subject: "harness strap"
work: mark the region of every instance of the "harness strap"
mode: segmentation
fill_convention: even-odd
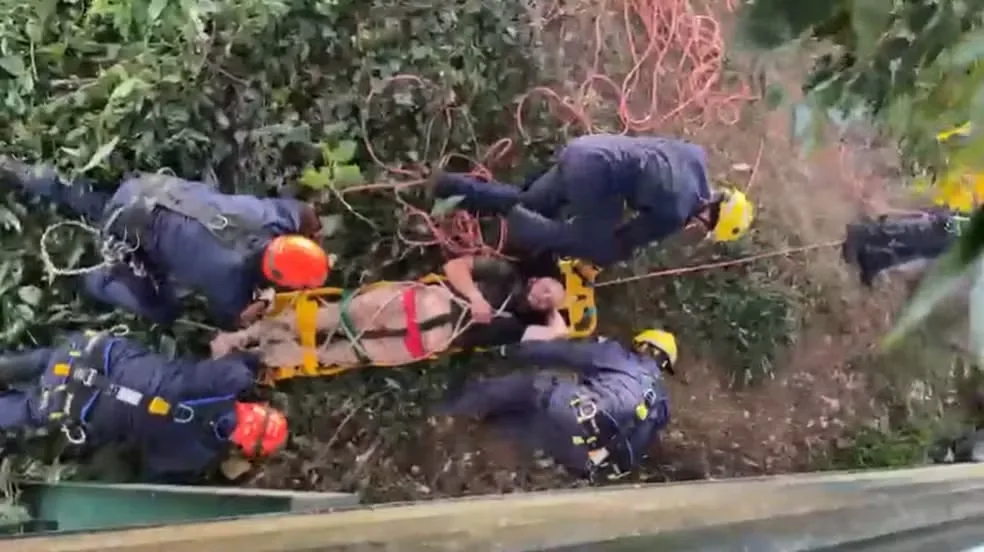
[[[360,363],[371,363],[371,359],[364,347],[361,343],[361,339],[349,312],[349,308],[353,299],[357,295],[357,291],[349,289],[345,289],[342,294],[339,309],[339,317],[340,327],[342,331],[352,344],[352,348],[357,358]]]
[[[182,215],[197,222],[206,228],[224,245],[242,254],[249,254],[256,251],[266,239],[272,236],[271,232],[257,222],[248,218],[225,213],[211,204],[185,192],[190,183],[172,176],[163,174],[143,174],[138,180],[138,191],[133,200],[122,208],[116,220],[121,224],[124,236],[132,233],[142,241],[151,222],[154,209],[160,207]]]
[[[406,329],[406,335],[404,338],[404,343],[408,351],[415,360],[426,357],[427,353],[423,345],[422,334],[417,319],[416,290],[416,286],[410,286],[402,293],[402,300],[405,313]]]
[[[595,398],[582,394],[577,394],[570,402],[582,434],[572,436],[572,444],[587,447],[589,460],[588,472],[592,478],[602,471],[607,471],[607,479],[615,480],[625,476],[630,472],[635,463],[634,453],[629,446],[621,446],[629,440],[641,423],[650,418],[654,410],[658,410],[657,414],[664,417],[668,415],[664,402],[660,400],[660,396],[654,386],[645,391],[642,400],[635,406],[635,415],[629,424],[620,425],[605,411],[599,408]]]
[[[217,418],[208,416],[201,417],[196,414],[195,406],[223,406],[235,400],[232,395],[172,403],[163,397],[149,394],[113,382],[107,374],[109,354],[116,340],[103,344],[104,333],[89,336],[84,348],[80,349],[73,346],[68,353],[68,361],[55,363],[51,369],[53,375],[64,378],[64,383],[42,391],[42,409],[50,401],[54,393],[61,393],[64,398],[60,409],[50,412],[48,416],[49,422],[60,425],[70,443],[77,445],[84,444],[87,438],[85,427],[89,413],[97,398],[103,395],[153,416],[163,417],[174,423],[186,424],[196,420],[210,430],[216,431]],[[103,370],[94,368],[103,364]]]

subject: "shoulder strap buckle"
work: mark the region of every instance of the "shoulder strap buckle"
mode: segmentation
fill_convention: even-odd
[[[212,220],[207,223],[207,225],[211,230],[216,231],[221,231],[226,229],[230,226],[230,222],[227,216],[221,214],[217,214]]]
[[[75,379],[82,385],[86,387],[93,387],[96,378],[99,374],[96,370],[90,367],[84,368],[76,368],[73,372],[73,379]]]
[[[60,429],[70,444],[79,446],[85,443],[88,438],[84,429],[81,425],[63,425]]]
[[[176,423],[183,424],[191,422],[195,417],[195,413],[193,409],[184,403],[179,403],[175,406],[172,418]]]

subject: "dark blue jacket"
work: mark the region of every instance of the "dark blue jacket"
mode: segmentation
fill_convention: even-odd
[[[157,276],[154,280],[136,277],[125,267],[108,268],[89,274],[86,279],[87,289],[94,297],[160,323],[170,323],[180,314],[175,287],[201,292],[206,298],[212,316],[224,328],[232,328],[240,313],[253,301],[253,293],[262,283],[259,255],[244,259],[240,254],[225,247],[205,226],[182,215],[163,209],[156,209],[146,243],[141,243],[142,253],[150,270]],[[201,182],[187,182],[186,191],[193,199],[213,205],[222,212],[259,222],[274,235],[297,233],[300,229],[303,203],[293,199],[266,199],[245,195],[226,195]],[[124,182],[113,196],[107,212],[127,204],[137,192],[136,178]]]
[[[521,362],[543,366],[557,366],[573,370],[580,375],[580,384],[600,399],[599,407],[612,417],[614,423],[620,427],[634,427],[631,434],[626,436],[631,447],[638,456],[648,449],[657,432],[665,427],[669,421],[668,398],[660,383],[662,376],[659,364],[651,357],[628,350],[617,341],[609,340],[570,341],[564,340],[547,341],[527,341],[522,343],[511,357]],[[642,401],[646,391],[653,388],[657,389],[663,411],[637,424],[636,408]]]
[[[559,340],[522,342],[508,357],[512,360],[545,368],[565,368],[577,372],[577,382],[564,381],[548,372],[526,371],[469,383],[463,392],[448,403],[443,410],[444,414],[477,416],[534,448],[541,448],[570,470],[581,475],[588,475],[588,448],[573,443],[572,436],[584,436],[571,403],[575,397],[586,396],[595,401],[605,426],[620,428],[621,434],[612,435],[608,448],[624,469],[634,468],[645,456],[657,434],[669,421],[668,399],[661,385],[661,372],[656,360],[630,352],[614,341],[596,341],[576,342]],[[656,391],[655,404],[646,420],[638,420],[637,408],[644,400],[648,390]]]
[[[94,447],[111,443],[126,443],[134,445],[140,451],[147,478],[156,479],[175,474],[197,474],[210,467],[217,458],[228,450],[227,438],[236,422],[232,402],[237,397],[253,389],[259,364],[255,358],[246,354],[233,354],[215,360],[167,359],[148,350],[137,342],[120,338],[106,338],[98,346],[105,355],[102,370],[115,383],[149,395],[161,396],[173,404],[181,402],[193,408],[198,407],[202,416],[218,420],[217,430],[213,431],[195,422],[179,424],[168,418],[151,415],[123,402],[106,397],[97,397],[84,414],[87,434],[86,445]],[[66,361],[69,346],[39,349],[29,354],[35,363],[41,386],[55,386],[64,379],[52,373],[53,364]],[[27,410],[26,423],[40,427],[46,423],[48,413],[41,410],[39,386],[32,392],[26,392],[26,401],[18,401],[14,393],[0,395],[0,408],[15,407],[20,402]],[[84,345],[85,337],[80,334],[70,336],[68,341]]]
[[[580,137],[570,142],[561,154],[561,163],[565,156],[581,156],[594,157],[604,161],[596,174],[571,175],[571,179],[578,182],[565,182],[565,185],[603,186],[624,200],[638,215],[619,229],[618,236],[628,251],[665,238],[679,231],[711,196],[707,173],[706,153],[702,147],[676,139],[599,134]]]

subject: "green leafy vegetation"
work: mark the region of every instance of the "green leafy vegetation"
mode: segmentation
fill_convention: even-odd
[[[809,144],[832,128],[840,132],[853,123],[873,124],[899,144],[906,162],[909,182],[937,182],[949,196],[958,192],[950,187],[965,187],[965,195],[978,192],[984,149],[983,127],[984,71],[984,3],[964,1],[903,0],[886,3],[862,0],[804,4],[783,0],[767,0],[751,3],[742,10],[740,26],[744,41],[761,51],[775,51],[793,45],[805,46],[812,54],[813,63],[802,83],[805,101],[793,106],[793,134]],[[958,286],[962,278],[976,266],[984,247],[984,215],[978,208],[959,243],[945,254],[922,282],[884,343],[891,348],[909,350],[906,343],[919,338],[913,334]],[[852,466],[894,466],[916,461],[916,450],[925,443],[924,431],[866,431],[860,433],[845,462]],[[982,335],[978,318],[984,296],[974,291],[969,300],[973,354],[980,358]],[[942,354],[929,361],[938,374],[948,362],[939,362],[953,354]],[[959,127],[961,131],[955,140],[945,134]],[[922,413],[932,420],[934,413]]]
[[[538,85],[573,93],[583,85],[582,68],[560,67],[558,49],[578,59],[590,56],[572,33],[558,33],[526,2],[351,0],[162,0],[0,1],[0,151],[54,166],[67,178],[88,177],[109,188],[127,172],[168,170],[179,176],[213,183],[225,192],[261,195],[296,194],[316,202],[326,232],[325,247],[338,257],[332,282],[344,286],[381,278],[408,278],[428,271],[396,236],[404,214],[391,185],[423,181],[439,165],[467,171],[476,160],[495,162],[496,177],[519,182],[576,132],[576,117],[538,106],[525,108],[523,137],[515,130],[516,99]],[[270,466],[261,486],[365,491],[371,500],[387,500],[554,487],[568,482],[547,469],[489,470],[501,463],[484,448],[445,436],[428,419],[433,402],[464,378],[498,368],[486,356],[474,355],[397,371],[366,371],[322,382],[299,381],[286,389],[294,433],[291,448]],[[780,353],[794,338],[808,304],[780,278],[798,269],[766,262],[729,269],[655,279],[600,291],[604,333],[622,338],[643,327],[666,327],[678,334],[686,363],[709,359],[733,386],[758,384],[779,376]],[[0,348],[9,349],[47,343],[55,331],[121,324],[162,351],[203,354],[211,330],[196,321],[199,310],[173,328],[151,327],[133,317],[99,308],[78,293],[78,278],[48,279],[36,252],[43,231],[56,220],[50,211],[7,193],[0,204]],[[767,251],[774,245],[754,243],[705,251],[667,243],[635,265],[636,272],[691,263],[692,255],[711,262]],[[100,262],[90,234],[62,228],[47,240],[57,265],[78,269]],[[439,217],[452,211],[461,198],[449,198],[428,207],[416,187],[401,188],[399,198]],[[604,106],[591,122],[599,128],[616,128],[615,101],[592,89],[591,101]],[[628,73],[635,63],[628,52],[606,47],[604,71]],[[491,145],[505,136],[516,139],[520,154],[499,158]],[[797,123],[803,133],[817,117],[805,106]],[[764,103],[774,107],[783,97],[775,85],[769,86]],[[595,28],[584,14],[574,14],[584,30]]]
[[[399,265],[408,249],[395,238],[401,211],[391,192],[342,195],[348,190],[373,183],[384,186],[406,176],[385,169],[401,167],[422,178],[452,151],[480,160],[486,145],[512,133],[511,102],[538,81],[539,61],[528,9],[522,1],[490,4],[476,0],[407,2],[332,0],[119,0],[21,2],[0,0],[0,151],[29,161],[54,165],[66,179],[86,177],[110,189],[129,171],[163,171],[215,184],[224,192],[260,195],[296,194],[316,202],[327,235],[325,246],[339,257],[333,276],[343,286],[374,279],[387,267],[396,278],[434,269]],[[309,399],[291,402],[297,440],[280,473],[264,485],[291,486],[293,477],[323,473],[312,466],[338,467],[330,481],[337,488],[386,490],[406,484],[398,477],[389,483],[374,479],[380,472],[410,473],[414,460],[393,460],[392,447],[405,446],[426,430],[426,410],[446,386],[446,364],[435,364],[424,371],[357,375],[311,386]],[[134,317],[101,308],[79,294],[79,277],[48,278],[36,254],[42,232],[58,219],[51,211],[5,190],[0,207],[0,349],[45,345],[59,330],[125,324],[134,336],[157,346],[162,352],[204,354],[212,330],[198,322],[199,309],[172,328],[152,327]],[[92,235],[74,228],[58,228],[46,241],[52,261],[61,268],[80,269],[100,263]],[[549,152],[558,144],[558,129],[527,122]],[[373,466],[368,476],[352,468],[381,435],[386,449],[362,458]],[[338,437],[323,436],[299,420],[318,420],[318,427],[334,427]],[[420,199],[412,188],[402,193],[407,202]],[[307,480],[297,484],[305,488],[324,484]]]
[[[670,328],[678,335],[682,349],[690,356],[710,359],[723,369],[723,376],[729,386],[738,388],[758,384],[776,377],[780,354],[793,340],[799,327],[798,312],[804,305],[800,298],[765,281],[760,276],[761,267],[745,265],[723,270],[707,271],[677,276],[669,274],[658,280],[629,284],[637,297],[645,297],[644,306],[627,313],[613,296],[611,305],[603,304],[602,320],[614,320],[614,326],[627,326],[626,334],[634,328],[658,325]],[[673,267],[687,263],[687,259],[694,257],[694,247],[649,248],[637,264],[641,266]],[[710,257],[702,256],[703,260],[712,263],[741,259],[753,254],[769,250],[766,244],[719,245]],[[649,319],[652,312],[659,313],[657,319]]]

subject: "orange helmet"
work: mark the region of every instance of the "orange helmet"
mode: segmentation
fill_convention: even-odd
[[[288,427],[285,415],[281,412],[267,405],[252,403],[236,402],[234,408],[236,423],[229,440],[239,446],[247,458],[267,457],[277,452],[286,442],[288,435]]]
[[[294,289],[315,288],[324,284],[330,270],[330,258],[320,245],[308,238],[298,235],[286,235],[275,238],[266,247],[263,257],[263,274],[270,282],[283,287]]]

